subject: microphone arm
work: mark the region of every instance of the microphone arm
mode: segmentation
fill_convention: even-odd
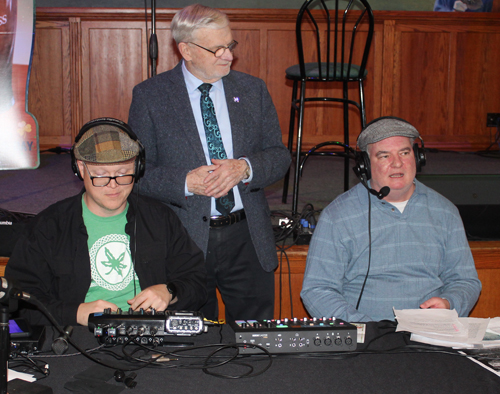
[[[151,76],[156,76],[157,72],[158,45],[156,33],[156,0],[151,0],[151,15],[152,31],[149,43],[149,56],[151,60]]]
[[[379,191],[376,191],[376,190],[369,187],[366,179],[364,174],[361,174],[357,166],[353,168],[353,169],[356,175],[360,181],[361,183],[369,192],[370,193],[375,196],[380,200],[381,200],[387,196],[390,192],[390,188],[387,186],[382,187]]]

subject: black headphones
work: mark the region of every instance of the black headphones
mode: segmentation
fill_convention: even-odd
[[[371,179],[371,168],[370,159],[368,153],[363,151],[357,151],[356,154],[356,164],[353,169],[357,177],[361,180],[361,177],[365,178],[366,181]],[[424,144],[423,139],[419,137],[422,147],[419,147],[417,143],[413,143],[413,150],[416,163],[416,171],[420,172],[422,168],[426,163],[426,157],[424,149]],[[383,119],[392,119],[404,122],[410,125],[412,125],[403,119],[397,117],[389,116],[385,116],[376,119],[367,124],[360,134],[364,132],[369,126]]]
[[[75,142],[70,151],[71,157],[71,163],[72,169],[76,176],[81,180],[84,180],[79,170],[77,162],[74,153],[74,147],[82,137],[90,128],[102,125],[109,125],[117,127],[128,135],[133,140],[139,145],[139,153],[135,161],[135,180],[136,184],[144,175],[145,171],[145,151],[144,147],[130,127],[129,125],[117,119],[113,118],[104,117],[89,121],[82,127],[79,133],[75,138]]]

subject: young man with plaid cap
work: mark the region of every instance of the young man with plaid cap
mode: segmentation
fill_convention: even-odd
[[[85,183],[81,193],[48,207],[33,220],[17,243],[6,269],[6,276],[17,280],[21,289],[34,296],[45,305],[60,324],[87,324],[89,314],[102,311],[107,308],[137,311],[155,309],[197,310],[206,300],[206,273],[203,254],[190,237],[175,214],[165,205],[151,198],[132,193],[133,188],[145,171],[145,151],[132,130],[123,122],[110,118],[100,118],[87,123],[76,138],[72,151],[73,172]],[[43,324],[47,321],[40,313],[23,304],[27,308],[21,312],[34,324]]]
[[[334,317],[353,322],[394,320],[393,308],[400,309],[436,308],[456,309],[460,316],[467,316],[478,298],[481,288],[458,209],[448,200],[415,179],[417,169],[425,159],[425,153],[413,143],[420,135],[416,128],[400,118],[384,117],[371,121],[358,137],[358,146],[362,152],[356,168],[362,182],[337,198],[322,213],[310,245],[301,296],[309,313],[316,317]]]

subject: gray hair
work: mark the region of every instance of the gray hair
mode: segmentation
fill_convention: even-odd
[[[175,41],[178,44],[182,42],[188,42],[192,40],[193,34],[197,29],[204,28],[210,28],[214,29],[223,28],[229,25],[229,20],[226,14],[216,9],[197,4],[193,4],[182,9],[176,13],[172,20],[171,27],[172,34]]]

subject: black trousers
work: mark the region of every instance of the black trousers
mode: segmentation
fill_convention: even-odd
[[[218,320],[218,303],[216,293],[218,287],[225,305],[225,317],[227,322],[233,320],[272,319],[274,312],[274,273],[264,271],[259,262],[249,232],[247,221],[243,220],[237,223],[222,228],[211,228],[209,238],[206,260],[208,280],[207,282],[208,302],[200,309],[204,316],[211,320]]]

